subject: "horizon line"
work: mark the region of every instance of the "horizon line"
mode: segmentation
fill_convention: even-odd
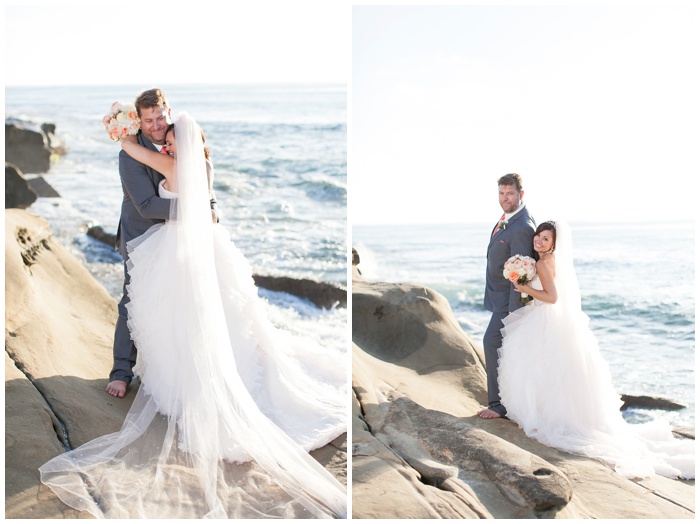
[[[603,225],[608,224],[629,225],[638,224],[642,225],[687,223],[689,225],[695,226],[695,219],[674,218],[668,219],[643,219],[635,220],[627,218],[621,219],[608,218],[609,219],[585,219],[565,220],[572,225]],[[394,222],[350,223],[351,227],[366,227],[427,226],[453,226],[474,225],[493,224],[493,221],[479,220],[474,221],[456,221],[434,222]],[[352,220],[347,221],[352,222]]]

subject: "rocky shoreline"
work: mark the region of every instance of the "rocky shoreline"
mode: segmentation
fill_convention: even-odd
[[[694,481],[674,480],[659,476],[635,481],[624,478],[595,460],[554,450],[526,436],[513,422],[506,420],[483,420],[475,414],[486,402],[486,380],[483,349],[461,330],[445,297],[420,285],[371,282],[364,279],[355,265],[352,284],[353,392],[352,474],[353,518],[694,518],[695,502]],[[677,434],[694,438],[694,428],[685,428]],[[353,252],[354,264],[360,264],[360,255]]]
[[[5,208],[17,208],[26,209],[39,197],[56,197],[60,196],[39,174],[48,172],[53,162],[60,156],[67,152],[67,148],[63,141],[56,134],[55,124],[45,123],[38,126],[15,119],[9,118],[5,123]]]
[[[5,208],[27,209],[39,198],[53,198],[61,196],[43,177],[37,174],[48,172],[54,159],[68,151],[63,141],[56,133],[55,124],[45,123],[38,126],[9,117],[5,122],[6,135],[5,139],[6,157],[5,190]],[[273,291],[288,293],[309,301],[319,308],[347,307],[347,289],[344,285],[307,279],[254,274],[253,278],[257,286]],[[86,226],[88,236],[103,243],[111,248],[115,245],[116,235],[106,231],[99,225],[90,224]]]
[[[117,312],[116,302],[79,261],[53,236],[48,221],[21,209],[5,209],[5,269],[6,291],[5,326],[6,355],[5,361],[5,518],[90,518],[87,514],[69,509],[47,488],[40,483],[38,467],[53,457],[99,436],[119,429],[135,395],[137,386],[130,388],[125,399],[117,399],[106,394],[104,389],[111,366],[112,341]],[[342,482],[346,483],[347,460],[345,433],[331,443],[313,452],[313,456]]]
[[[287,293],[309,301],[319,308],[330,309],[336,307],[347,308],[347,290],[345,286],[339,284],[327,282],[321,282],[309,279],[296,278],[281,276],[267,276],[252,274],[256,286],[267,290]],[[100,225],[92,225],[87,230],[87,235],[111,247],[115,245],[116,235],[108,233]]]
[[[50,490],[40,483],[38,468],[53,457],[102,435],[119,430],[137,391],[138,383],[130,387],[124,399],[115,399],[104,391],[111,365],[112,341],[117,314],[116,302],[75,256],[54,237],[48,221],[24,210],[39,196],[20,186],[28,198],[25,206],[9,206],[6,198],[5,225],[5,341],[5,518],[92,518],[89,514],[69,509]],[[272,290],[287,292],[308,300],[321,308],[346,307],[345,286],[302,279],[256,276],[256,283]],[[310,453],[343,483],[347,483],[347,434],[343,434],[327,445]],[[114,236],[96,228],[89,235],[101,232],[103,242],[113,245]],[[7,170],[25,181],[20,171],[14,166],[5,165]],[[259,490],[278,489],[274,486],[259,485]]]

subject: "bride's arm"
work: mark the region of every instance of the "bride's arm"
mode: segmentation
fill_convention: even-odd
[[[554,258],[551,257],[545,260],[540,260],[537,264],[537,273],[543,288],[542,290],[535,289],[531,286],[527,284],[520,285],[514,282],[515,291],[527,294],[540,301],[552,304],[556,303],[558,298],[554,275]]]
[[[123,148],[129,156],[142,163],[154,169],[165,176],[169,183],[173,177],[175,160],[171,156],[153,151],[139,144],[135,135],[130,135],[123,139],[121,143]]]

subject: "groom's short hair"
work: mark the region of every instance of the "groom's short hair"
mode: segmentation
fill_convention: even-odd
[[[522,178],[519,174],[515,173],[511,173],[503,176],[498,180],[498,186],[504,185],[508,186],[510,185],[514,185],[519,193],[523,188]]]
[[[139,117],[141,116],[141,110],[154,107],[160,107],[167,110],[169,107],[165,94],[160,88],[154,88],[153,89],[147,90],[138,95],[135,102],[136,109]]]

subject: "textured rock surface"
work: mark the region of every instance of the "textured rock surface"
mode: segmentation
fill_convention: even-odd
[[[50,170],[52,150],[49,144],[49,139],[42,129],[35,130],[31,129],[25,124],[17,122],[10,123],[6,120],[5,129],[5,161],[17,166],[23,173],[43,173]]]
[[[88,228],[86,234],[91,237],[107,245],[113,249],[116,244],[116,235],[109,233],[104,230],[102,226],[97,225],[93,225]]]
[[[73,449],[95,437],[119,430],[137,390],[132,386],[124,399],[115,399],[104,392],[112,362],[112,339],[117,312],[116,303],[80,263],[53,237],[46,221],[23,210],[12,209],[5,212],[5,268],[6,290],[5,327],[6,354],[5,377],[5,494],[6,518],[90,518],[89,514],[72,510],[60,502],[49,489],[40,484],[38,467],[64,451],[63,443]],[[315,452],[314,456],[342,482],[346,482],[346,434]]]
[[[37,194],[24,177],[22,173],[17,166],[6,162],[5,167],[5,208],[16,208],[25,209],[31,205],[37,198]]]
[[[28,184],[38,197],[53,198],[57,198],[61,195],[46,181],[44,177],[40,176],[34,176],[26,179]]]
[[[475,414],[486,402],[486,379],[482,349],[462,332],[445,298],[422,286],[368,282],[354,270],[352,294],[353,378],[354,399],[352,452],[353,518],[694,518],[694,481],[677,481],[656,476],[643,482],[625,479],[597,461],[551,449],[526,436],[511,420],[483,420]]]
[[[335,306],[340,307],[347,307],[347,289],[342,285],[315,281],[308,279],[302,279],[280,276],[270,276],[252,275],[257,286],[273,291],[285,292],[309,300],[318,307],[328,309]]]

